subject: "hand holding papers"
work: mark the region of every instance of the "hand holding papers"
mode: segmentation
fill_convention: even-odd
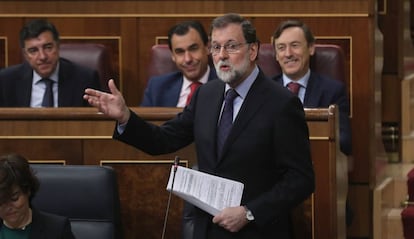
[[[187,168],[186,167],[178,166],[176,173],[172,192],[176,195],[198,207],[214,216],[220,212],[223,208],[230,207],[240,206],[244,186],[242,183],[232,180],[212,175]],[[173,165],[167,186],[167,190],[171,191],[173,179],[173,173],[174,167]]]

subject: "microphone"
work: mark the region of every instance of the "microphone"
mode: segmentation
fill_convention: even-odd
[[[168,216],[171,200],[172,193],[174,184],[175,177],[178,167],[180,159],[178,156],[175,156],[174,163],[173,172],[173,176],[171,185],[171,189],[169,193],[169,196],[167,204],[166,213],[165,213],[163,229],[162,236],[161,238],[164,239],[165,234],[167,225]]]
[[[175,174],[177,170],[180,160],[180,159],[177,155],[174,160],[174,169],[173,173],[174,172],[172,185],[173,187],[173,183],[175,178]]]

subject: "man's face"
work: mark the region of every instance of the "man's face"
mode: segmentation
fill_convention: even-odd
[[[276,59],[279,63],[284,74],[288,76],[291,80],[298,80],[305,75],[309,68],[309,64],[310,58],[314,53],[314,44],[310,45],[306,41],[303,30],[298,27],[290,27],[283,31],[279,38],[275,39],[274,45],[276,54]]]
[[[59,47],[57,42],[53,39],[53,35],[50,31],[46,31],[42,33],[37,37],[25,40],[25,45],[23,50],[25,58],[31,66],[41,77],[45,78],[50,76],[55,70],[57,66],[59,58]]]
[[[240,83],[250,74],[254,66],[254,62],[258,52],[258,48],[256,43],[246,43],[241,26],[237,24],[230,24],[225,27],[213,29],[211,37],[211,46],[213,59],[218,77],[223,81],[233,87],[237,86]]]
[[[175,63],[181,72],[182,71],[185,77],[192,81],[198,81],[205,73],[207,71],[209,50],[207,46],[205,46],[198,32],[195,29],[191,28],[185,35],[178,35],[174,34],[171,39],[172,53],[172,59]]]

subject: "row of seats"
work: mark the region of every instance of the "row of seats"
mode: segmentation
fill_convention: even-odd
[[[108,51],[103,44],[66,43],[62,43],[60,50],[61,56],[79,64],[97,70],[103,86],[107,87],[107,82],[112,76],[111,60],[109,57]],[[326,76],[345,82],[344,65],[344,54],[341,48],[337,45],[321,44],[317,43],[315,53],[310,62],[312,70]],[[148,78],[178,70],[171,58],[171,53],[166,43],[152,46],[151,53],[151,59],[148,68]],[[270,77],[281,73],[281,69],[279,65],[276,61],[273,46],[269,43],[261,44],[257,63],[266,75]]]

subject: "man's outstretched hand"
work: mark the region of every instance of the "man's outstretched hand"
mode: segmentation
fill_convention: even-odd
[[[85,89],[85,93],[83,97],[92,106],[96,108],[101,112],[111,118],[117,120],[119,124],[123,124],[127,122],[130,116],[130,112],[126,104],[123,96],[114,83],[113,79],[108,80],[108,86],[111,93],[108,93],[93,89],[89,88]]]

